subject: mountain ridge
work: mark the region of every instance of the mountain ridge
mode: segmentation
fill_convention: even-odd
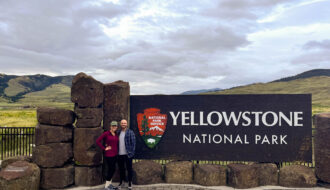
[[[16,102],[25,97],[23,96],[29,93],[41,91],[42,91],[51,86],[57,84],[61,84],[68,87],[71,87],[72,80],[74,76],[73,75],[59,76],[54,76],[54,77],[46,75],[39,74],[33,75],[25,75],[21,76],[17,75],[8,75],[1,73],[0,76],[0,97],[5,99],[9,101],[10,102]]]
[[[34,75],[26,75],[22,76],[14,75],[8,75],[0,73],[0,108],[9,107],[7,108],[16,107],[22,108],[28,106],[28,107],[45,106],[51,106],[67,108],[72,108],[73,104],[71,101],[71,84],[74,77],[73,75],[61,76],[56,76],[54,77],[40,74]],[[219,89],[218,91],[214,91],[214,89],[205,89],[213,91],[194,93],[197,94],[259,94],[268,93],[272,94],[285,93],[309,93],[313,94],[313,105],[330,107],[330,100],[328,97],[330,93],[330,69],[313,69],[299,74],[272,81],[267,83],[257,83],[234,87],[227,89]]]
[[[181,93],[181,95],[191,95],[203,93],[210,92],[220,91],[224,89],[218,88],[211,88],[213,89],[208,89],[194,90],[186,91]]]
[[[286,82],[299,79],[308,78],[319,76],[329,76],[330,78],[330,69],[312,69],[314,70],[309,70],[293,76],[287,77],[286,77],[272,81],[273,82]]]
[[[265,94],[312,94],[312,100],[313,114],[324,112],[330,112],[330,101],[329,97],[330,91],[330,76],[316,76],[314,77],[304,78],[288,81],[275,82],[263,83],[257,83],[244,86],[227,89],[222,91],[206,93],[204,94]]]

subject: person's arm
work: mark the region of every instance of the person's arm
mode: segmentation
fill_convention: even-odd
[[[135,135],[133,131],[131,131],[132,135],[131,134],[132,138],[133,151],[135,154],[135,150],[136,142]]]
[[[134,132],[131,130],[129,130],[128,133],[128,138],[129,136],[128,140],[129,144],[129,148],[131,152],[131,154],[133,154],[134,156],[135,150],[136,141]]]
[[[101,136],[97,138],[96,143],[102,150],[105,150],[105,148],[102,144],[102,140],[106,137],[106,133],[104,132]]]

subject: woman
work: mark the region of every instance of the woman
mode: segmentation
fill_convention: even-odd
[[[113,185],[111,184],[112,182],[112,178],[114,174],[115,170],[115,166],[117,158],[118,152],[118,145],[119,139],[117,135],[116,136],[116,131],[118,127],[118,123],[116,121],[112,121],[110,126],[110,130],[109,131],[105,131],[96,141],[96,143],[101,149],[105,151],[104,156],[105,154],[105,161],[108,167],[108,170],[105,177],[106,178],[106,182],[105,187],[106,190],[115,189]],[[103,146],[102,141],[104,142],[105,146],[106,147]]]

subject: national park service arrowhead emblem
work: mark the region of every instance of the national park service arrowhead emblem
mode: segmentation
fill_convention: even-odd
[[[144,110],[144,113],[138,113],[137,115],[137,119],[139,131],[139,133],[147,146],[150,148],[154,148],[159,142],[163,135],[166,129],[167,118],[167,114],[162,114],[160,113],[160,109],[156,108],[148,108]]]

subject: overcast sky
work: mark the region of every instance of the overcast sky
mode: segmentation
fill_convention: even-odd
[[[17,0],[0,0],[0,73],[23,75],[29,74],[74,75],[80,72],[84,72],[105,83],[121,80],[130,82],[132,94],[174,94],[189,90],[216,88],[226,88],[258,82],[267,82],[317,68],[330,68],[330,0],[157,0],[123,0],[69,0],[31,0],[27,1]]]

